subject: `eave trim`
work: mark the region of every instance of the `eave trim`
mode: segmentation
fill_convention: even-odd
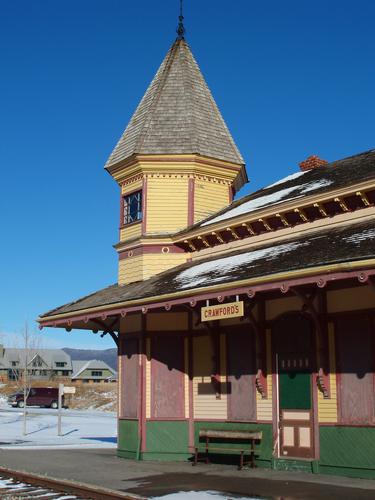
[[[286,293],[290,287],[302,284],[313,283],[321,287],[325,286],[326,282],[358,277],[359,282],[366,282],[369,276],[375,274],[375,259],[364,260],[321,266],[300,270],[273,274],[266,277],[261,277],[220,284],[209,287],[190,289],[185,291],[110,304],[94,308],[88,308],[70,312],[43,317],[37,319],[41,327],[46,326],[55,326],[66,323],[67,320],[88,321],[98,316],[120,315],[124,316],[128,313],[138,311],[146,312],[151,309],[191,302],[213,298],[220,292],[224,295],[245,294],[251,297],[259,291],[279,289],[282,293]]]

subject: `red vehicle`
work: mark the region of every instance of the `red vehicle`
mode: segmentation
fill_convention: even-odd
[[[58,388],[46,387],[40,388],[31,388],[26,402],[27,406],[32,406],[49,407],[54,409],[58,409]],[[13,394],[8,397],[8,403],[15,407],[23,408],[25,405],[24,400],[24,396],[23,392],[18,392]],[[64,396],[62,396],[62,406],[64,406]]]

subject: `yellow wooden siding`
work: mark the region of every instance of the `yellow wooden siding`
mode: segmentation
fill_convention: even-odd
[[[348,311],[359,309],[369,309],[374,307],[374,292],[367,284],[354,289],[352,288],[327,292],[327,304],[329,313]]]
[[[188,255],[184,253],[169,253],[165,254],[161,252],[154,254],[145,254],[132,257],[125,259],[119,261],[119,267],[118,282],[120,285],[132,283],[132,282],[145,280],[155,275],[186,262],[188,257]]]
[[[146,418],[151,418],[151,342],[149,338],[147,338],[146,341],[146,388],[145,392],[146,406]]]
[[[189,343],[188,338],[185,338],[184,341],[184,392],[185,414],[185,418],[189,418],[190,414],[189,407],[189,354],[190,356],[189,349]]]
[[[121,191],[122,195],[125,195],[134,191],[142,189],[143,179],[137,179],[132,182],[126,183],[124,186],[124,183],[121,187]]]
[[[272,367],[271,334],[271,330],[267,329],[266,332],[266,342],[267,364],[267,375],[266,379],[267,385],[267,399],[262,399],[261,395],[257,392],[257,420],[264,421],[272,421]]]
[[[212,349],[210,338],[207,336],[193,338],[193,357],[194,369],[193,386],[194,408],[194,419],[227,419],[227,398],[226,394],[222,394],[221,399],[216,399],[216,395],[211,384],[211,371]],[[199,391],[199,384],[204,384],[204,390]]]
[[[194,214],[194,223],[205,218],[223,208],[229,204],[229,185],[206,180],[195,179]]]
[[[177,331],[181,330],[186,331],[188,328],[188,313],[180,312],[166,312],[162,313],[151,313],[147,314],[146,318],[147,324],[147,331]]]
[[[143,256],[141,255],[119,261],[118,284],[122,285],[141,280],[143,279]]]
[[[127,227],[122,228],[120,231],[120,241],[125,241],[141,237],[142,233],[142,222],[140,221],[139,223],[135,223]]]
[[[328,323],[328,332],[330,364],[330,398],[325,399],[320,391],[318,391],[318,419],[320,423],[336,423],[338,419],[337,398],[336,366],[335,348],[334,327],[333,323]]]
[[[161,252],[156,254],[145,254],[143,264],[143,279],[147,279],[152,276],[184,263],[187,261],[188,255],[184,253],[163,253]]]
[[[173,232],[187,227],[188,215],[188,176],[175,176],[173,177],[148,177],[147,184],[147,219],[146,226],[147,233],[157,234]]]

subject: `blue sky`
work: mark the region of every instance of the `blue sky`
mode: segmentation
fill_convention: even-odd
[[[116,281],[117,259],[113,246],[118,235],[118,188],[102,167],[174,38],[178,12],[178,0],[151,1],[97,0],[0,0],[0,152],[1,172],[0,195],[0,332],[8,345],[27,318],[31,324],[38,314]],[[311,154],[333,160],[375,148],[375,67],[374,2],[361,0],[267,1],[186,0],[185,15],[188,41],[247,164],[251,182],[241,194],[245,194],[297,170],[299,162]],[[112,347],[112,340],[96,338],[92,333],[48,329],[43,332],[44,347]]]

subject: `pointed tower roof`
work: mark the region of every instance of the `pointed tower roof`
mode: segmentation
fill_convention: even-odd
[[[198,154],[242,165],[244,161],[229,131],[188,45],[184,39],[178,38],[171,47],[130,121],[126,129],[104,167],[108,169],[135,154]]]

